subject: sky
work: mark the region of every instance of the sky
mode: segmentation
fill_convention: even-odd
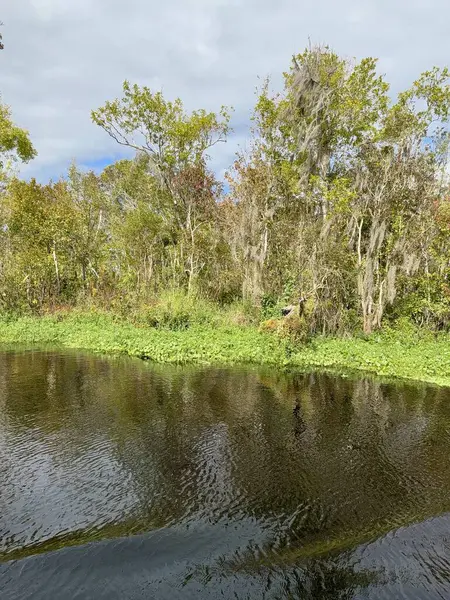
[[[435,65],[450,65],[450,38],[448,30],[450,3],[446,0],[210,0],[149,0],[0,0],[0,18],[5,48],[0,54],[0,100],[11,106],[15,122],[30,132],[39,157],[22,168],[22,176],[44,182],[64,175],[73,159],[82,167],[98,171],[107,164],[128,154],[90,120],[90,111],[119,96],[124,79],[159,90],[169,99],[181,97],[187,109],[204,108],[217,111],[223,105],[234,106],[232,125],[234,130],[227,143],[216,146],[211,161],[212,167],[220,177],[231,163],[238,148],[245,147],[256,88],[266,76],[272,77],[274,88],[280,85],[282,72],[289,68],[291,56],[302,51],[310,42],[328,44],[339,54],[348,58],[379,57],[379,73],[385,73],[394,93],[410,85],[419,73]]]

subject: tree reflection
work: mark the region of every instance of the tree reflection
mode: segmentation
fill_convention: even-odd
[[[379,574],[374,571],[363,570],[357,571],[351,566],[340,565],[330,560],[316,560],[310,562],[302,568],[297,568],[283,577],[282,592],[275,594],[274,599],[279,600],[302,600],[306,598],[317,600],[351,600],[357,591],[379,582]]]
[[[441,468],[450,458],[448,435],[450,428],[450,394],[448,390],[411,384],[388,385],[365,377],[355,380],[315,374],[298,375],[262,370],[184,368],[152,365],[126,359],[101,359],[90,355],[47,353],[3,354],[0,361],[2,412],[0,432],[28,440],[39,461],[47,460],[50,475],[58,473],[55,495],[66,485],[63,475],[68,472],[87,489],[95,491],[101,478],[111,497],[95,497],[97,511],[83,521],[91,527],[108,525],[107,514],[116,520],[119,501],[113,489],[126,490],[122,521],[132,520],[134,529],[200,521],[211,523],[249,521],[257,524],[279,556],[287,549],[328,540],[350,539],[356,545],[364,531],[382,532],[411,519],[449,509],[450,473]],[[6,483],[21,472],[17,456],[5,459],[0,475]],[[325,567],[313,577],[340,579]],[[30,451],[22,451],[28,461]]]

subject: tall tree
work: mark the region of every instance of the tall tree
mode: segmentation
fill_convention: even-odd
[[[92,113],[92,120],[104,129],[119,144],[132,148],[147,157],[147,164],[150,174],[159,181],[161,189],[171,198],[173,214],[182,238],[177,247],[179,253],[175,260],[181,263],[187,282],[187,290],[191,291],[196,279],[204,264],[199,252],[198,238],[207,225],[211,213],[215,208],[215,190],[218,184],[207,168],[207,151],[216,144],[225,141],[229,128],[229,113],[223,106],[219,114],[198,109],[189,114],[185,111],[181,100],[167,101],[160,92],[153,93],[148,87],[131,86],[127,81],[123,85],[124,96],[105,105]]]
[[[252,169],[237,169],[232,188],[237,202],[250,217],[244,230],[251,233],[256,242],[246,238],[248,260],[243,276],[249,268],[258,275],[252,287],[254,299],[261,297],[262,291],[280,293],[284,282],[295,276],[297,293],[302,290],[312,297],[316,324],[334,330],[351,308],[361,316],[365,332],[379,326],[387,305],[395,302],[398,273],[411,273],[422,267],[417,233],[422,219],[430,220],[434,202],[442,195],[446,178],[448,147],[449,86],[447,69],[434,69],[423,74],[393,105],[388,95],[389,85],[376,73],[376,60],[368,58],[355,64],[340,58],[328,48],[316,47],[294,57],[281,94],[270,94],[268,83],[264,85],[256,106],[253,148],[247,161]],[[249,192],[256,190],[256,171],[268,183],[253,196]]]

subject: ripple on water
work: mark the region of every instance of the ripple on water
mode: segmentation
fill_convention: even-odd
[[[450,474],[445,467],[449,459],[450,401],[449,390],[408,384],[387,385],[372,381],[242,370],[159,367],[127,359],[107,359],[72,353],[0,353],[0,550],[4,559],[45,553],[0,565],[0,584],[5,598],[237,598],[407,598],[440,598],[449,587],[448,516],[450,509]]]

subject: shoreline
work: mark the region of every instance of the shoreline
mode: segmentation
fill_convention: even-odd
[[[450,336],[443,334],[435,339],[431,333],[384,332],[367,337],[335,338],[315,337],[308,344],[295,343],[281,339],[272,333],[261,332],[256,326],[220,325],[196,325],[184,330],[157,329],[147,326],[139,326],[105,313],[69,313],[38,317],[0,318],[0,348],[15,346],[36,348],[50,346],[107,354],[122,354],[158,363],[222,366],[263,366],[304,371],[318,370],[343,375],[350,373],[375,376],[388,379],[432,384],[450,388]]]

